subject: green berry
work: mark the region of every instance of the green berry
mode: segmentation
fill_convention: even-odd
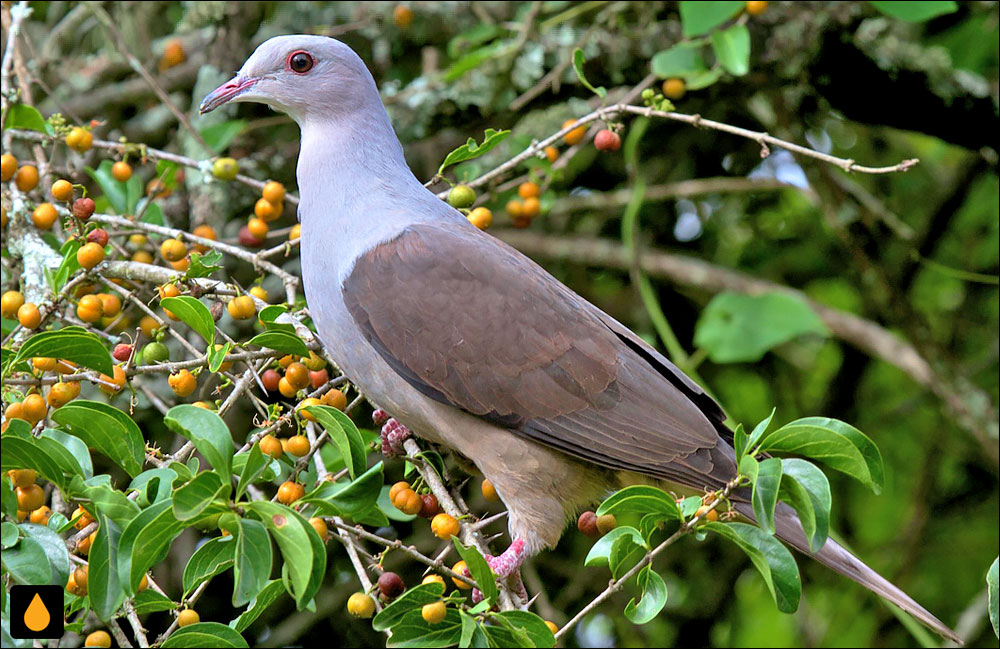
[[[169,351],[166,345],[160,342],[151,342],[144,347],[142,354],[144,364],[150,364],[165,361],[169,359]]]
[[[450,205],[458,209],[471,207],[474,203],[476,199],[476,194],[474,190],[467,185],[455,185],[449,192],[447,199]]]
[[[229,181],[235,179],[239,171],[238,163],[235,159],[228,157],[216,159],[212,166],[212,173],[214,177],[220,180]]]

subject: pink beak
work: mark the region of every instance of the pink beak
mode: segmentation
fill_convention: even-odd
[[[199,108],[200,114],[205,114],[232,100],[257,83],[260,80],[256,78],[243,78],[237,77],[215,89],[204,98]]]

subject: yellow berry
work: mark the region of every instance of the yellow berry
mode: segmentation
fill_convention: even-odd
[[[354,617],[366,619],[373,616],[375,609],[375,603],[371,596],[362,592],[356,592],[351,595],[347,603],[348,612]]]
[[[51,194],[57,201],[68,201],[72,199],[74,194],[74,189],[71,183],[64,179],[56,180],[51,187]]]

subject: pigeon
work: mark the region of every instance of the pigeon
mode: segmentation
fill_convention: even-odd
[[[499,579],[516,576],[524,559],[556,544],[568,523],[583,508],[630,484],[651,484],[697,492],[721,489],[738,474],[732,436],[721,407],[668,359],[619,322],[579,296],[521,253],[471,224],[465,216],[430,192],[411,172],[373,78],[360,57],[348,45],[324,36],[288,35],[271,38],[257,48],[234,78],[207,95],[199,108],[203,114],[231,102],[260,102],[289,115],[300,126],[301,146],[296,172],[300,201],[302,279],[312,319],[329,354],[355,386],[380,408],[384,446],[395,451],[411,432],[470,461],[492,483],[507,509],[511,544],[502,554],[486,558]],[[795,548],[884,597],[948,639],[961,642],[957,635],[928,611],[832,539],[813,554],[792,508],[780,504],[776,514],[776,534]],[[755,518],[744,493],[731,497],[738,513]]]

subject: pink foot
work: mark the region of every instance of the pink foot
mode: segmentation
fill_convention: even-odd
[[[528,598],[526,589],[521,578],[520,568],[526,557],[524,549],[524,540],[516,539],[501,555],[496,556],[486,555],[485,559],[499,581],[504,581],[523,602],[527,602]],[[482,594],[478,589],[474,589],[472,595],[473,602],[477,603],[482,600]]]
[[[389,457],[393,457],[405,454],[402,444],[405,440],[411,436],[411,431],[406,427],[393,418],[389,418],[382,426],[381,431],[381,449],[384,456]]]

